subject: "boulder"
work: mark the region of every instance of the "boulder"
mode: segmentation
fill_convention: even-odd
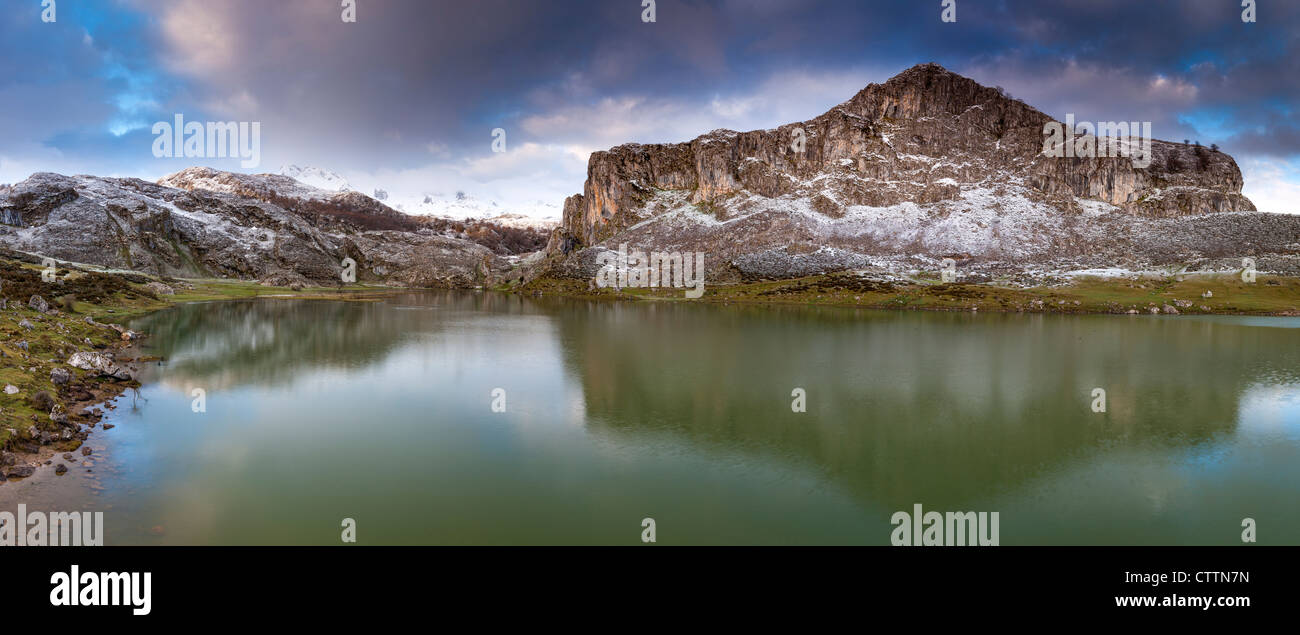
[[[50,309],[48,302],[39,295],[33,295],[28,302],[29,307],[41,313],[47,313]]]
[[[172,287],[163,283],[154,281],[156,282],[151,282],[145,285],[145,288],[157,295],[174,295],[175,291]]]
[[[56,367],[51,372],[51,381],[57,386],[61,386],[66,384],[72,380],[73,376],[69,370],[61,367]]]
[[[98,352],[77,352],[70,357],[67,363],[71,366],[84,370],[97,372],[101,375],[127,380],[132,378],[130,370],[117,364],[111,355]]]
[[[32,476],[35,471],[34,467],[26,465],[20,465],[16,466],[11,466],[5,469],[5,476],[9,478],[24,478]]]

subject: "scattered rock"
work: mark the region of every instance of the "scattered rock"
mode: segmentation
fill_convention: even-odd
[[[65,464],[60,464],[55,467],[55,473],[59,475],[65,474],[68,470]]]
[[[28,330],[32,330],[34,327],[32,323],[26,319],[24,319],[19,322],[19,327]]]
[[[1214,297],[1213,296],[1213,292],[1209,290],[1208,290],[1201,294],[1202,299],[1203,298],[1207,298],[1206,299]]]
[[[39,295],[33,295],[28,302],[29,307],[41,313],[47,313],[49,310],[49,303]]]
[[[51,372],[51,380],[54,384],[59,386],[67,384],[68,382],[72,380],[72,373],[66,369],[61,367],[56,367]]]
[[[24,478],[32,476],[35,471],[34,467],[27,465],[21,465],[17,466],[11,466],[5,469],[5,476],[9,478]]]
[[[150,282],[144,286],[157,295],[175,295],[175,290],[170,286],[160,282]]]
[[[10,385],[6,385],[4,389],[5,393],[10,395],[19,393],[20,391],[16,386]]]
[[[103,424],[103,429],[106,430],[110,430],[116,427],[115,424],[108,423],[104,423],[106,424]]]
[[[1180,313],[1177,308],[1166,304],[1162,309],[1163,313],[1176,315]]]
[[[83,445],[81,449],[81,453],[83,456],[87,456],[91,455],[93,451],[92,451],[91,447]]]

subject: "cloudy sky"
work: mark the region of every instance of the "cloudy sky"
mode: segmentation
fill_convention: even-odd
[[[277,172],[282,164],[312,165],[336,171],[364,192],[380,186],[402,196],[460,191],[513,206],[555,205],[582,188],[588,153],[626,142],[679,142],[716,128],[757,129],[810,118],[914,64],[933,61],[987,85],[998,85],[1058,119],[1071,112],[1082,121],[1152,121],[1156,138],[1216,143],[1238,160],[1246,177],[1246,193],[1264,211],[1300,212],[1300,1],[1258,0],[1257,23],[1243,23],[1241,0],[957,0],[957,23],[942,23],[940,0],[657,0],[654,23],[642,22],[643,0],[356,0],[356,23],[343,22],[341,0],[55,0],[56,22],[42,22],[42,0],[0,0],[0,182],[18,182],[36,170],[156,178],[194,164],[248,172]],[[153,123],[172,120],[176,112],[190,121],[261,121],[261,164],[246,170],[236,160],[153,157]],[[505,129],[507,153],[491,152],[495,128]]]

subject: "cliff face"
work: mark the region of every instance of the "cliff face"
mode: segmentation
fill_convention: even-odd
[[[621,146],[591,155],[583,193],[565,201],[563,224],[551,249],[566,242],[590,247],[638,223],[670,210],[661,200],[666,192],[689,193],[689,205],[722,219],[745,213],[740,198],[753,205],[752,197],[805,199],[819,214],[838,219],[852,206],[882,207],[959,201],[972,189],[1008,185],[1025,188],[1033,201],[1066,214],[1079,212],[1078,198],[1097,201],[1138,217],[1161,218],[1256,209],[1241,193],[1242,175],[1232,157],[1210,149],[1153,140],[1149,166],[1139,167],[1131,157],[1067,158],[1044,155],[1044,126],[1053,119],[1020,101],[932,64],[915,66],[882,84],[873,84],[818,118],[769,130],[742,132],[716,130],[687,143]]]

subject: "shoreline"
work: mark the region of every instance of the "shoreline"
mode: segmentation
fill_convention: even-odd
[[[106,274],[78,268],[58,270],[56,282],[44,282],[39,267],[0,259],[4,280],[0,302],[0,332],[5,333],[0,349],[0,486],[29,479],[43,468],[52,468],[59,477],[80,466],[91,453],[87,442],[91,434],[116,427],[112,424],[101,425],[104,417],[130,389],[139,388],[139,364],[165,360],[143,354],[138,343],[148,335],[131,331],[122,323],[184,303],[249,299],[323,299],[339,301],[370,301],[405,289],[367,286],[298,288],[264,287],[255,282],[195,279],[166,281],[142,274]]]
[[[0,351],[0,388],[15,387],[19,392],[0,396],[0,485],[29,478],[42,468],[52,468],[58,476],[85,464],[90,434],[114,428],[102,420],[129,390],[140,387],[138,364],[166,361],[160,357],[145,355],[139,341],[148,335],[131,331],[122,323],[181,304],[252,299],[311,299],[337,301],[376,301],[393,294],[437,289],[385,287],[297,288],[264,287],[252,281],[168,279],[176,288],[140,274],[148,283],[133,282],[94,302],[64,304],[62,311],[38,296],[23,304],[12,298],[0,304],[0,331],[9,330]],[[1250,286],[1230,276],[1084,279],[1053,287],[1018,288],[986,283],[945,283],[934,280],[882,282],[847,272],[798,278],[708,286],[702,299],[687,300],[681,288],[594,289],[586,280],[541,277],[519,286],[480,287],[466,291],[494,291],[513,295],[618,302],[699,302],[715,305],[854,308],[872,310],[1054,314],[1065,315],[1208,315],[1300,317],[1300,278],[1262,275]],[[36,402],[40,392],[53,397],[55,406],[48,412]],[[12,276],[7,276],[5,289],[12,288]]]
[[[0,331],[9,331],[0,352],[0,388],[17,388],[19,392],[0,394],[0,485],[32,476],[38,468],[56,466],[60,456],[74,468],[85,442],[100,424],[117,399],[140,384],[136,379],[138,364],[165,360],[141,355],[137,341],[148,335],[132,332],[121,323],[181,304],[248,299],[313,299],[339,301],[376,301],[391,294],[432,289],[363,286],[299,288],[266,287],[245,280],[167,279],[175,288],[151,276],[131,273],[129,284],[117,275],[77,270],[80,277],[118,278],[113,292],[89,302],[73,300],[61,309],[39,296],[22,303],[11,297],[0,306]],[[526,296],[621,302],[699,302],[717,305],[856,308],[872,310],[1100,315],[1211,315],[1300,317],[1300,278],[1263,275],[1249,285],[1230,275],[1076,279],[1058,286],[1025,288],[986,283],[945,283],[935,280],[880,281],[845,272],[790,279],[711,285],[699,300],[687,300],[681,288],[596,289],[585,279],[538,277],[525,284],[466,289]],[[13,273],[39,277],[39,268],[5,262],[6,292],[14,288]],[[70,363],[78,354],[80,365]]]
[[[861,277],[849,271],[798,278],[706,286],[703,298],[686,300],[683,288],[652,288],[594,289],[584,279],[540,277],[522,285],[498,287],[498,291],[523,295],[557,296],[578,299],[612,301],[691,302],[753,306],[817,306],[888,310],[1089,315],[1215,315],[1300,317],[1300,278],[1259,274],[1255,283],[1246,283],[1230,274],[1136,278],[1079,278],[1057,286],[1023,287],[1003,286],[992,283],[947,283],[929,279],[887,282]]]

